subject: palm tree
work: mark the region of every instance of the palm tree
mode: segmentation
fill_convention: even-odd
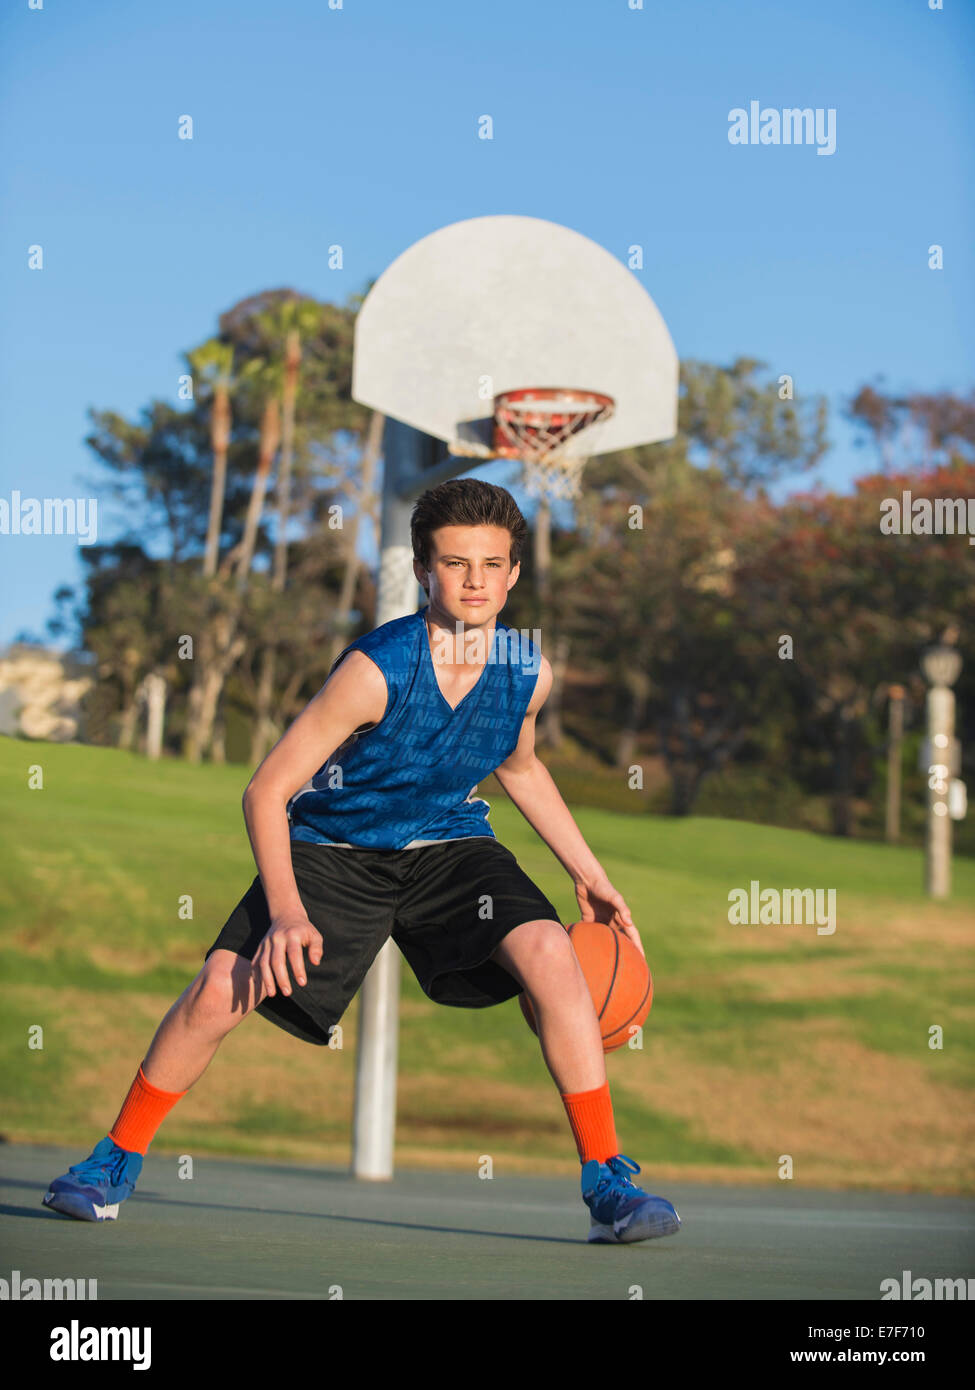
[[[211,396],[210,435],[214,459],[207,533],[202,573],[208,584],[211,602],[216,601],[216,579],[226,486],[227,458],[231,429],[230,393],[234,384],[233,371],[234,346],[213,337],[185,355],[194,378],[200,382],[202,396]],[[212,657],[212,644],[208,621],[204,618],[204,626],[197,647],[193,681],[188,695],[187,724],[184,751],[190,761],[199,762],[203,751],[201,721],[206,680]]]
[[[356,491],[356,507],[349,526],[343,529],[347,538],[344,574],[340,593],[334,612],[334,630],[330,659],[332,664],[347,643],[350,614],[355,595],[356,583],[361,562],[357,552],[360,523],[365,514],[377,521],[377,500],[374,479],[379,456],[381,452],[385,417],[380,412],[373,412],[369,424],[362,453],[359,485]]]
[[[257,317],[258,325],[275,352],[280,352],[282,424],[281,435],[281,455],[277,488],[277,519],[271,585],[272,594],[284,592],[287,576],[288,544],[296,410],[303,342],[313,337],[320,331],[323,321],[322,306],[311,300],[289,299],[281,302]],[[269,640],[262,648],[252,735],[251,764],[260,762],[275,731],[271,719],[277,649]]]
[[[229,674],[246,648],[247,639],[238,631],[272,465],[280,439],[280,396],[282,384],[282,366],[256,357],[249,361],[238,375],[238,385],[255,387],[263,402],[259,439],[258,461],[240,542],[225,559],[217,576],[216,610],[205,631],[197,682],[193,690],[199,694],[191,707],[192,721],[188,729],[187,754],[190,761],[198,762],[211,745],[220,697]]]
[[[252,383],[263,402],[259,438],[258,463],[247,510],[242,538],[236,553],[237,564],[235,582],[238,595],[242,595],[247,586],[272,466],[281,438],[281,400],[285,367],[281,362],[262,358],[254,358],[247,363],[240,375],[241,384]]]
[[[226,485],[227,459],[231,425],[230,395],[233,384],[233,368],[234,346],[213,338],[185,355],[194,378],[212,398],[211,422],[211,439],[214,461],[207,535],[203,573],[209,579],[216,574]]]

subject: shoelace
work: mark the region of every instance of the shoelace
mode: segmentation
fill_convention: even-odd
[[[118,1186],[120,1177],[128,1157],[127,1152],[117,1148],[113,1153],[105,1157],[99,1158],[92,1156],[78,1164],[69,1167],[69,1173],[85,1181],[97,1181],[106,1176],[112,1179],[112,1186]]]
[[[640,1166],[627,1156],[620,1154],[607,1159],[604,1166],[610,1169],[611,1177],[601,1176],[596,1186],[596,1191],[600,1197],[616,1191],[623,1193],[628,1189],[632,1191],[636,1190],[630,1179],[629,1173],[640,1173]]]

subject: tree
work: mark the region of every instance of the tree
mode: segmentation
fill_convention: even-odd
[[[777,383],[760,384],[761,362],[740,357],[728,369],[691,361],[682,363],[677,436],[672,440],[596,458],[587,465],[577,512],[586,543],[564,562],[553,566],[553,591],[573,595],[557,621],[572,643],[594,657],[614,695],[603,713],[616,734],[613,762],[627,768],[646,722],[651,722],[671,778],[673,813],[690,811],[704,777],[729,761],[755,733],[775,693],[772,664],[764,661],[766,634],[754,630],[749,597],[738,576],[739,553],[745,537],[746,501],[753,492],[761,502],[766,484],[783,473],[811,468],[825,448],[826,404],[818,398],[801,405],[780,398]]]
[[[213,338],[185,355],[195,382],[199,380],[202,397],[210,402],[210,436],[214,462],[203,573],[208,579],[216,575],[226,486],[227,456],[231,430],[230,397],[234,384],[233,369],[234,346]]]
[[[227,584],[214,594],[215,602],[211,620],[204,631],[198,675],[194,690],[199,691],[188,733],[186,752],[190,762],[198,762],[211,743],[219,700],[228,675],[246,648],[246,637],[238,630],[248,585],[270,473],[280,440],[280,397],[282,370],[280,364],[252,358],[241,371],[241,388],[249,385],[255,390],[262,403],[257,467],[254,473],[242,537],[234,556],[235,566]]]

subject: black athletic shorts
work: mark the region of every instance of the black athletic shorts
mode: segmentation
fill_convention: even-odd
[[[292,995],[277,994],[259,1004],[256,1011],[284,1030],[310,1043],[328,1045],[330,1027],[339,1022],[382,946],[391,934],[424,991],[436,1003],[475,1009],[501,1003],[521,993],[522,987],[510,973],[488,958],[509,932],[524,922],[541,919],[561,921],[553,905],[522,870],[511,851],[492,838],[478,836],[393,852],[291,842],[292,862],[299,895],[310,921],[323,935],[323,958],[316,967],[304,951],[308,983],[303,988],[292,979]],[[206,954],[224,948],[252,960],[271,923],[266,897],[258,874]]]

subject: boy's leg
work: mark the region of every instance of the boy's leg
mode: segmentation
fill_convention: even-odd
[[[200,1078],[224,1037],[263,1000],[265,992],[263,981],[248,959],[228,950],[217,949],[212,953],[201,971],[167,1013],[158,1029],[142,1064],[142,1071],[148,1082],[159,1089],[172,1092],[185,1092]]]
[[[559,921],[537,920],[521,924],[506,935],[491,957],[523,985],[533,1007],[543,1057],[560,1093],[582,1163],[595,1159],[601,1163],[619,1152],[600,1029],[589,989],[568,933]]]
[[[121,1148],[144,1156],[159,1126],[175,1104],[202,1075],[224,1037],[260,1003],[266,991],[260,975],[255,972],[250,961],[230,950],[213,950],[202,970],[166,1014],[134,1079],[108,1137]]]
[[[566,928],[556,921],[537,920],[522,924],[508,933],[491,957],[523,986],[532,1004],[545,1063],[562,1094],[586,1092],[602,1086],[607,1079],[600,1029],[589,989]]]
[[[147,1149],[167,1113],[204,1072],[224,1036],[263,1000],[264,986],[248,960],[229,950],[213,950],[203,969],[167,1013],[129,1090],[114,1125],[89,1158],[52,1182],[42,1202],[50,1209],[78,1219],[96,1221],[117,1218],[119,1204],[133,1192]]]
[[[561,1092],[582,1165],[582,1193],[591,1215],[588,1242],[625,1243],[675,1234],[681,1227],[680,1217],[672,1203],[633,1186],[629,1174],[639,1172],[639,1166],[619,1152],[599,1025],[589,990],[567,932],[559,922],[539,920],[521,924],[508,933],[491,957],[518,980],[529,995],[546,1063]]]
[[[493,839],[473,838],[409,851],[421,857],[399,902],[394,936],[427,996],[441,1004],[477,1008],[505,1002],[524,989],[531,1001],[544,1060],[563,1101],[581,1162],[582,1196],[591,1213],[589,1241],[624,1243],[675,1233],[681,1224],[672,1203],[634,1187],[628,1176],[640,1167],[619,1151],[599,1023],[587,983],[568,933],[555,908],[521,868],[510,851]],[[478,909],[489,899],[493,910],[484,918]]]

